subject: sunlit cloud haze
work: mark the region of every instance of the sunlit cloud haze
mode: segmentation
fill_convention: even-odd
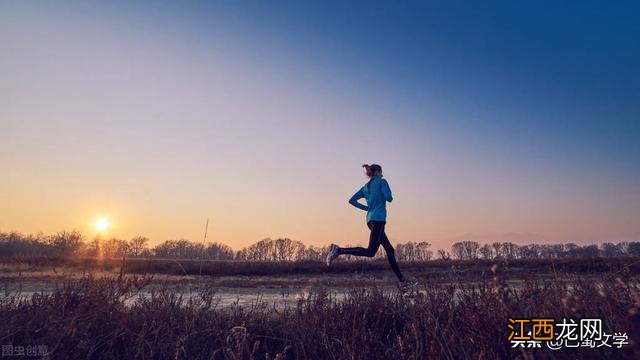
[[[388,235],[396,242],[428,240],[438,249],[458,240],[583,243],[640,239],[640,26],[636,4],[534,2],[525,6],[511,2],[487,3],[483,5],[331,2],[307,5],[296,2],[172,2],[2,2],[0,11],[0,231],[43,232],[77,229],[93,237],[97,219],[109,219],[108,236],[127,238],[143,233],[155,243],[168,239],[201,239],[207,217],[210,221],[208,240],[224,242],[237,249],[266,237],[290,237],[311,245],[367,242],[364,213],[348,205],[346,200],[366,181],[359,165],[373,162],[381,164],[396,198],[389,206]]]

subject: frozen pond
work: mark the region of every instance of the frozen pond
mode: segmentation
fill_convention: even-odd
[[[190,300],[199,302],[203,293],[213,294],[214,304],[219,308],[238,306],[245,308],[259,305],[278,308],[295,307],[299,301],[308,299],[310,295],[324,289],[332,300],[341,301],[353,290],[382,289],[385,294],[397,293],[396,280],[391,274],[328,275],[317,276],[286,275],[280,276],[223,276],[219,277],[195,276],[156,276],[138,292],[127,296],[124,302],[132,305],[136,302],[151,298],[152,295],[172,298],[181,297],[183,305]],[[27,299],[37,293],[49,294],[69,280],[77,281],[86,275],[75,273],[60,274],[53,276],[49,273],[32,274],[28,276],[7,276],[0,278],[0,298],[16,295]],[[522,280],[507,280],[507,286],[516,290],[522,287]],[[425,293],[430,283],[424,279],[414,291]],[[95,278],[114,278],[114,273],[95,274]],[[433,286],[446,286],[451,282],[436,282]],[[465,282],[467,286],[473,282]]]
[[[309,298],[310,294],[316,293],[323,288],[331,298],[340,302],[347,294],[355,289],[370,289],[374,286],[379,289],[383,289],[385,293],[397,292],[394,282],[379,281],[378,283],[365,282],[364,286],[334,286],[326,284],[303,285],[298,282],[290,286],[276,285],[238,286],[223,286],[210,282],[183,284],[173,281],[169,282],[153,282],[136,293],[126,297],[125,303],[131,304],[141,300],[151,298],[153,292],[155,296],[177,297],[181,296],[184,304],[190,300],[199,301],[203,293],[212,293],[217,307],[227,307],[237,305],[244,307],[249,307],[259,305],[279,308],[288,307],[295,307],[299,301]],[[16,295],[22,298],[29,298],[37,293],[49,294],[55,290],[57,286],[61,286],[62,282],[42,279],[34,280],[27,279],[20,281],[4,281],[0,290],[0,297]]]

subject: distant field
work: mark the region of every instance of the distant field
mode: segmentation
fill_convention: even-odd
[[[4,258],[0,257],[0,277],[6,274],[19,272],[25,275],[31,272],[49,271],[58,272],[92,272],[101,271],[134,274],[201,275],[212,276],[241,275],[348,274],[390,272],[388,263],[384,259],[356,261],[337,261],[330,267],[319,261],[275,262],[224,260],[193,260],[142,258],[88,258],[66,257],[46,257]],[[622,271],[634,274],[640,273],[640,257],[609,257],[605,258],[522,259],[506,260],[438,260],[422,262],[400,262],[402,271],[433,281],[449,281],[452,277],[457,278],[468,276],[473,278],[498,274],[511,277],[550,276],[560,273],[583,274],[596,274]]]

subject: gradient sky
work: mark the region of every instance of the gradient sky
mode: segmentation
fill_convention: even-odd
[[[589,243],[640,239],[640,6],[637,2],[484,1],[472,6],[464,2],[346,2],[342,1],[238,2],[31,2],[2,0],[0,10],[0,230],[30,233],[77,229],[92,237],[96,218],[106,215],[113,224],[107,235],[126,238],[142,233],[156,242],[175,238],[201,239],[206,218],[210,218],[209,241],[222,241],[237,249],[266,237],[289,237],[313,245],[366,243],[365,215],[346,201],[365,181],[360,164],[380,163],[396,197],[389,209],[387,232],[393,242],[428,240],[438,249],[456,240]]]

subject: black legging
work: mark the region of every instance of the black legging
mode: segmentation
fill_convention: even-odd
[[[401,273],[395,257],[395,251],[384,231],[386,221],[369,221],[367,224],[370,230],[369,244],[367,248],[359,247],[339,248],[338,254],[344,254],[358,256],[374,257],[381,244],[386,252],[389,263],[391,267],[400,281],[404,281],[403,275]]]

